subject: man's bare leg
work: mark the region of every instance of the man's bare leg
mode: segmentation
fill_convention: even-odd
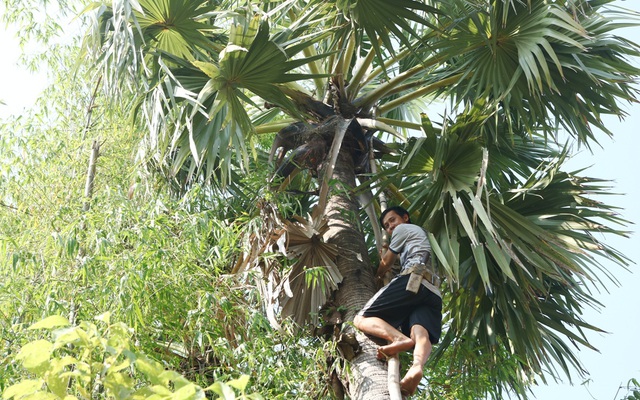
[[[415,344],[414,340],[396,329],[380,318],[376,317],[365,317],[358,315],[354,319],[354,325],[363,332],[370,335],[386,340],[390,343],[378,348],[377,358],[381,360],[391,357],[403,351],[411,350]]]
[[[412,395],[416,390],[419,383],[423,376],[423,367],[427,360],[431,352],[432,346],[429,337],[428,331],[423,327],[419,325],[414,325],[411,329],[411,337],[415,342],[415,346],[413,354],[413,363],[401,381],[400,384],[403,395]]]

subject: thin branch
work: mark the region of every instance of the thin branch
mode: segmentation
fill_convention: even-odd
[[[95,100],[97,96],[97,93],[101,83],[102,77],[103,76],[99,76],[95,87],[88,107],[87,108],[87,120],[85,126],[83,130],[82,139],[84,140],[90,128],[93,111],[95,107]]]
[[[387,94],[392,90],[403,82],[419,73],[424,71],[427,67],[427,66],[420,64],[398,75],[387,82],[378,86],[378,88],[370,92],[363,97],[354,101],[354,105],[365,109],[376,103],[376,102]]]
[[[85,202],[83,206],[83,211],[87,212],[90,208],[90,201],[92,197],[93,193],[94,185],[94,181],[96,170],[97,160],[100,154],[100,143],[96,140],[93,141],[91,156],[90,158],[85,186]]]
[[[384,123],[388,125],[404,128],[416,130],[421,130],[422,126],[421,124],[407,121],[399,120],[383,117],[376,117],[376,120],[380,122]]]
[[[275,133],[286,127],[287,127],[293,123],[297,122],[299,120],[289,118],[288,119],[280,120],[276,122],[266,123],[261,125],[255,126],[255,133],[259,135],[260,134]]]
[[[0,206],[14,210],[14,211],[18,211],[18,208],[14,206],[10,205],[7,204],[1,201],[0,202]]]
[[[365,208],[370,219],[376,242],[376,246],[379,254],[382,254],[382,250],[385,243],[385,236],[380,225],[373,206],[373,202]],[[370,169],[373,176],[378,176],[378,170],[374,155],[373,146],[370,142],[369,151],[369,157]],[[386,209],[387,203],[384,191],[380,191],[379,195],[379,202],[381,210]],[[373,196],[371,194],[372,199],[373,201]]]
[[[392,64],[396,63],[410,55],[413,54],[411,50],[405,49],[399,53],[394,56],[390,57],[390,59],[385,62],[384,65],[378,67],[365,77],[360,84],[361,88],[383,73],[387,73]]]
[[[83,210],[86,213],[90,208],[90,203],[93,193],[96,170],[97,160],[100,154],[100,144],[97,140],[93,140],[92,149],[90,157],[85,186]],[[87,108],[87,120],[83,130],[82,137],[85,138],[91,127],[91,120],[99,87],[103,76],[99,77]],[[72,325],[75,325],[79,309],[79,305],[75,301],[75,296],[70,306],[69,319]],[[81,245],[76,260],[75,267],[78,268],[84,255],[84,249]],[[85,230],[85,223],[84,220],[81,224],[81,230]]]
[[[376,119],[362,118],[358,118],[357,121],[363,128],[380,130],[391,134],[403,142],[407,141],[402,135],[393,128],[387,124]]]

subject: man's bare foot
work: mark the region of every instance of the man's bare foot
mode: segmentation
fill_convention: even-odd
[[[423,376],[422,366],[418,364],[413,364],[409,369],[400,383],[401,391],[404,396],[408,396],[413,394],[416,390],[419,383]]]
[[[377,358],[380,360],[386,360],[391,357],[392,357],[401,352],[409,350],[414,347],[415,343],[412,339],[407,337],[407,338],[395,341],[388,344],[377,349]]]

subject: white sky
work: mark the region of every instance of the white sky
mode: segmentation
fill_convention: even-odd
[[[18,66],[18,62],[21,52],[20,46],[15,38],[15,30],[9,32],[4,26],[0,26],[0,40],[2,56],[0,59],[0,100],[6,104],[0,104],[0,117],[5,117],[12,114],[20,114],[21,111],[32,106],[40,94],[47,84],[46,73],[33,74]]]
[[[585,317],[586,321],[609,332],[608,334],[589,334],[590,341],[601,353],[588,350],[580,351],[579,356],[590,374],[588,384],[581,386],[582,380],[574,378],[574,386],[564,383],[534,388],[533,393],[540,400],[580,399],[613,400],[622,399],[627,392],[619,386],[625,386],[630,378],[640,379],[640,295],[640,275],[637,264],[630,266],[634,273],[626,272],[614,264],[604,264],[621,282],[621,287],[616,287],[612,284],[608,285],[609,292],[598,293],[595,297],[606,306],[602,311],[586,310]],[[640,179],[638,175],[640,167],[640,106],[636,104],[627,108],[630,116],[623,122],[610,118],[608,125],[614,133],[614,140],[609,140],[604,134],[600,141],[602,149],[594,148],[594,154],[584,151],[571,161],[571,170],[592,166],[585,175],[614,181],[614,192],[626,194],[622,196],[608,197],[605,202],[621,207],[623,216],[635,225],[628,228],[635,231],[640,224]],[[18,66],[18,58],[21,52],[13,32],[7,32],[4,26],[0,26],[0,41],[2,52],[0,59],[0,98],[6,105],[0,104],[0,118],[11,114],[18,115],[25,109],[32,106],[48,81],[45,72],[31,74]],[[636,263],[640,259],[640,242],[636,233],[629,239],[611,238],[606,241]],[[619,32],[623,36],[640,44],[640,26]],[[615,4],[640,12],[640,0],[617,0]]]

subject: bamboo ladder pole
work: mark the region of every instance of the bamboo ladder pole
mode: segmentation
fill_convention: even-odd
[[[400,363],[398,355],[395,355],[387,360],[388,373],[387,380],[389,395],[389,400],[402,400],[402,395],[400,385]],[[383,244],[387,244],[388,238],[386,234],[380,234],[380,231],[384,229],[378,225],[378,221],[370,216],[375,233],[378,250],[381,252]],[[377,175],[377,165],[374,157],[372,144],[369,145],[369,160],[371,172],[373,175]],[[382,190],[379,195],[379,200],[381,211],[387,208],[387,199]]]

